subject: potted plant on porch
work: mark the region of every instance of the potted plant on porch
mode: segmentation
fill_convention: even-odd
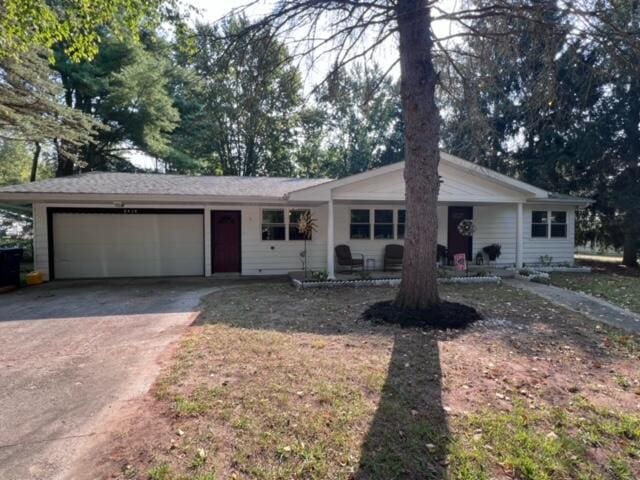
[[[491,244],[486,246],[482,249],[484,253],[488,256],[490,262],[495,262],[498,257],[500,257],[501,253],[501,245],[499,244]]]

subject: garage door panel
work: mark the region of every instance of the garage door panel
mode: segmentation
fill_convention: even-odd
[[[53,217],[54,254],[55,278],[85,278],[204,275],[203,214],[133,214],[55,213]]]

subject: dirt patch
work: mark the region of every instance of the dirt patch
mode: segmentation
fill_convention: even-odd
[[[139,418],[121,433],[97,471],[103,477],[170,479],[182,478],[343,479],[441,478],[475,479],[606,478],[634,479],[640,475],[640,417],[639,340],[509,286],[451,285],[441,287],[442,298],[474,306],[484,317],[463,331],[411,328],[362,321],[362,312],[375,303],[393,298],[397,290],[389,288],[296,291],[286,284],[241,285],[207,297],[201,323],[183,342],[170,367],[165,369]]]

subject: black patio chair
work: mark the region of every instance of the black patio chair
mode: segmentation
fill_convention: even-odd
[[[404,246],[397,244],[390,244],[385,246],[384,257],[384,271],[393,268],[401,267],[402,265],[404,250]]]
[[[353,258],[349,245],[339,245],[334,248],[338,266],[345,267],[349,267],[349,270],[352,274],[354,270],[358,268],[364,271],[364,255],[360,254],[355,254],[361,256],[361,258]]]

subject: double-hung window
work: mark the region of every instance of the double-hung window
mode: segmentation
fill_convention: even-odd
[[[531,238],[548,238],[548,216],[547,211],[532,211]]]
[[[352,209],[350,212],[350,239],[371,239],[370,209],[368,209]]]
[[[533,238],[567,238],[567,212],[563,211],[532,211],[531,236]]]
[[[394,233],[393,210],[390,209],[380,210],[375,209],[374,212],[374,239],[394,239]]]
[[[406,210],[402,209],[399,209],[397,213],[397,239],[400,240],[404,239],[405,231],[405,226]]]
[[[553,238],[567,238],[567,213],[563,211],[552,211],[550,218],[550,236]]]
[[[262,212],[262,240],[266,240],[270,241],[275,240],[286,240],[286,230],[284,209],[264,209]]]

